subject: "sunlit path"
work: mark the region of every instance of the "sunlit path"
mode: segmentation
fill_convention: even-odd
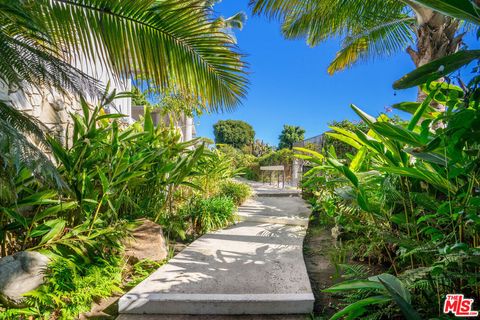
[[[302,247],[306,229],[304,222],[308,221],[309,209],[298,195],[289,197],[274,197],[276,191],[280,196],[283,191],[270,188],[269,197],[262,197],[259,185],[254,185],[257,195],[238,210],[243,221],[229,228],[202,236],[144,281],[121,298],[118,308],[121,314],[305,314],[312,312],[314,299],[303,259]],[[120,319],[133,319],[132,316],[120,316]],[[259,216],[266,221],[260,221]]]

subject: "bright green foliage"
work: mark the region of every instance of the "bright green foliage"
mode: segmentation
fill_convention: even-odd
[[[220,188],[219,195],[228,197],[232,199],[237,206],[241,205],[251,196],[252,192],[251,188],[247,184],[231,181],[226,181],[221,184]]]
[[[182,109],[188,113],[191,106],[206,108],[210,111],[234,108],[245,94],[247,81],[244,74],[242,56],[238,53],[229,27],[241,27],[242,15],[228,19],[211,17],[211,7],[215,3],[195,0],[184,1],[126,0],[117,1],[95,0],[52,1],[46,0],[35,0],[20,1],[0,0],[0,76],[0,81],[7,86],[23,90],[31,87],[56,91],[62,94],[100,98],[104,89],[99,82],[81,71],[71,64],[74,56],[89,66],[101,66],[102,70],[111,70],[119,79],[141,78],[158,90],[173,91],[170,96],[188,96],[189,105]],[[11,101],[0,101],[0,144],[10,143],[17,158],[16,163],[21,162],[33,171],[42,171],[42,178],[53,176],[59,182],[50,160],[40,151],[49,148],[45,141],[45,128],[11,107]],[[35,144],[25,137],[33,135],[36,139]]]
[[[210,231],[222,228],[234,222],[236,207],[232,198],[224,196],[214,196],[206,199],[198,198],[193,200],[189,205],[185,207],[182,214],[191,220],[194,229],[197,234],[203,234]]]
[[[305,130],[302,128],[298,126],[286,125],[284,125],[283,129],[279,137],[279,145],[278,149],[291,149],[293,148],[293,144],[297,142],[303,141],[304,139]]]
[[[8,83],[20,84],[22,79],[37,85],[43,82],[58,88],[64,87],[83,91],[80,85],[86,76],[80,77],[79,72],[63,61],[62,57],[83,56],[90,63],[101,64],[125,79],[140,76],[152,82],[155,86],[164,88],[175,87],[182,91],[188,91],[215,108],[230,107],[236,105],[244,94],[246,81],[242,71],[243,63],[230,36],[222,30],[225,24],[210,17],[211,4],[196,0],[182,1],[127,0],[117,1],[94,0],[52,1],[47,0],[14,2],[2,0],[0,7],[3,27],[0,36],[3,44],[0,54],[2,62],[0,77]]]
[[[254,141],[255,132],[251,126],[247,123],[243,121],[239,120],[220,120],[212,127],[214,128],[215,142],[217,144],[225,144],[230,145],[236,148],[241,148],[245,146],[251,146]]]
[[[121,287],[122,283],[122,267],[118,258],[111,257],[107,260],[97,259],[89,264],[79,265],[68,259],[61,258],[51,263],[46,271],[46,281],[44,285],[26,295],[25,303],[28,307],[16,309],[10,309],[0,313],[0,319],[20,319],[31,317],[38,319],[72,319],[77,317],[79,313],[90,311],[93,302],[97,301],[102,298],[108,297],[114,294],[123,292]]]
[[[199,161],[196,167],[196,176],[192,179],[200,189],[203,196],[208,197],[218,192],[221,183],[237,175],[240,171],[232,162],[232,158],[230,155],[226,154],[219,150],[214,150],[212,151],[206,151],[203,157]]]
[[[479,4],[475,1],[465,0],[412,0],[412,2],[428,7],[447,15],[458,19],[470,21],[476,24],[480,24]]]
[[[350,155],[355,153],[357,149],[353,147],[348,143],[336,138],[338,134],[344,130],[351,131],[359,130],[363,132],[368,132],[368,127],[364,122],[360,121],[356,122],[352,122],[348,120],[341,121],[333,121],[328,124],[331,131],[325,134],[325,140],[324,145],[329,147],[333,146],[335,150],[337,156],[342,159],[348,159],[350,153]]]
[[[368,127],[369,131],[337,129],[334,137],[358,150],[349,161],[336,157],[334,150],[322,153],[300,148],[301,156],[315,166],[305,175],[304,186],[312,192],[315,199],[315,207],[324,212],[341,228],[343,243],[352,250],[353,257],[387,264],[415,298],[401,300],[389,287],[382,283],[390,296],[389,309],[390,315],[400,312],[414,319],[415,309],[422,314],[421,318],[438,315],[444,294],[451,292],[461,292],[469,296],[479,298],[479,281],[477,271],[480,222],[477,215],[480,210],[479,193],[479,169],[480,113],[475,90],[465,92],[458,87],[444,83],[433,83],[422,87],[427,95],[427,103],[419,103],[410,121],[404,124],[391,122],[384,114],[376,119],[355,106],[351,106]],[[378,303],[378,292],[372,292],[356,304],[350,305],[344,314],[370,310],[372,303]],[[424,117],[430,100],[449,107],[446,112],[437,112]],[[355,289],[348,282],[344,288]]]

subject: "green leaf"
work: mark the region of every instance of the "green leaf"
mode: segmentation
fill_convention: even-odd
[[[325,289],[321,291],[328,292],[335,292],[351,290],[366,289],[373,289],[384,290],[384,286],[380,283],[378,281],[364,280],[348,280],[350,281],[345,281],[338,284],[336,284],[326,289]]]
[[[351,170],[354,172],[356,172],[360,170],[363,163],[366,157],[367,151],[367,147],[363,146],[365,147],[360,148],[355,156],[351,162],[349,168]]]
[[[391,299],[383,295],[379,295],[377,296],[369,297],[358,301],[349,305],[342,310],[334,314],[329,320],[335,320],[355,312],[357,316],[361,315],[365,312],[364,307],[377,304],[387,303],[391,301]],[[356,313],[360,310],[360,313]]]
[[[416,158],[432,163],[437,164],[444,166],[446,166],[447,165],[449,160],[444,155],[436,153],[430,152],[418,152],[414,149],[410,148],[406,149],[405,150],[405,151]]]
[[[33,221],[36,222],[53,215],[58,213],[59,212],[66,211],[74,208],[78,206],[76,201],[72,201],[70,202],[65,202],[45,209],[39,213],[34,216]]]
[[[48,226],[44,224],[41,224],[32,230],[30,234],[30,237],[33,238],[37,237],[42,236],[51,230],[51,227]]]
[[[341,134],[329,132],[325,132],[326,135],[343,142],[357,149],[360,149],[362,146],[363,145],[356,140],[348,136]]]
[[[149,108],[146,108],[144,114],[144,131],[147,132],[152,132],[153,134],[154,129],[154,125],[152,116],[150,111]]]
[[[383,284],[385,287],[385,283],[389,285],[389,287],[409,303],[411,302],[411,296],[410,294],[401,281],[396,277],[392,275],[387,273],[385,273],[367,278],[371,281],[379,282]]]
[[[44,191],[42,192],[38,192],[28,196],[18,201],[17,204],[18,207],[32,206],[41,205],[47,204],[58,203],[58,200],[51,199],[57,195],[58,194],[54,191]]]
[[[436,80],[445,76],[470,63],[471,62],[480,58],[480,50],[470,50],[466,51],[460,51],[451,55],[435,60],[416,69],[395,82],[393,86],[396,89],[404,89],[416,86]]]
[[[372,124],[372,128],[377,132],[383,136],[389,138],[393,140],[398,141],[414,146],[419,147],[424,145],[424,139],[418,134],[412,131],[410,131],[400,126],[396,125],[386,122],[379,122]]]
[[[474,23],[478,25],[480,22],[479,7],[475,3],[475,1],[469,0],[412,0],[412,2],[416,3],[422,6],[425,6],[440,12],[448,16],[454,17],[461,20],[466,20]]]
[[[357,113],[363,121],[365,121],[366,124],[370,126],[372,124],[378,121],[377,120],[377,119],[369,115],[356,106],[352,104],[351,107],[355,113]]]
[[[294,147],[293,149],[297,151],[298,151],[310,154],[315,157],[321,160],[325,159],[323,158],[325,157],[321,154],[313,150],[308,149],[299,147]]]
[[[354,172],[353,172],[345,165],[341,163],[337,160],[332,158],[327,158],[328,163],[330,164],[342,174],[356,187],[358,187],[358,179]]]
[[[66,223],[64,220],[60,219],[54,219],[56,220],[52,220],[45,223],[46,226],[50,227],[50,231],[43,236],[38,246],[41,246],[48,243],[52,240],[59,237],[63,232]]]
[[[442,191],[447,193],[449,192],[456,192],[456,187],[448,180],[440,175],[436,172],[424,169],[419,168],[399,167],[382,167],[377,170],[390,173],[413,178],[425,181],[436,187]]]
[[[407,129],[411,131],[415,128],[417,124],[427,109],[429,107],[434,95],[436,94],[437,90],[433,90],[425,99],[420,105],[414,114],[408,125]]]
[[[395,277],[387,274],[379,275],[379,281],[383,284],[399,307],[406,319],[411,320],[421,320],[420,315],[415,311],[410,303],[410,295],[401,282]],[[395,278],[395,280],[392,279]]]
[[[421,105],[421,103],[417,102],[403,102],[396,104],[392,105],[393,108],[409,113],[413,115],[418,109]],[[423,115],[424,118],[433,119],[435,118],[437,113],[435,109],[429,105],[428,105],[425,110],[425,111]]]
[[[21,225],[25,228],[29,227],[28,226],[28,222],[27,224],[26,218],[21,215],[16,211],[8,208],[2,207],[0,207],[0,212],[2,212],[4,213],[12,219],[19,223]]]

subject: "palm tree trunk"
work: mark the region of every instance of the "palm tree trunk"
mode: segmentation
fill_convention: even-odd
[[[432,61],[456,52],[462,42],[463,34],[457,35],[459,25],[458,21],[427,8],[412,6],[417,16],[418,24],[416,50],[410,47],[407,50],[416,67],[422,66]],[[425,98],[425,94],[419,89],[417,97],[417,101],[421,101]]]

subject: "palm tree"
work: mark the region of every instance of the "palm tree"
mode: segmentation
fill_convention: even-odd
[[[308,45],[315,46],[331,37],[340,37],[342,41],[342,46],[327,70],[331,74],[351,66],[357,62],[382,56],[388,56],[403,50],[407,51],[417,68],[431,61],[445,56],[457,51],[462,41],[463,34],[458,34],[460,22],[424,6],[420,5],[418,1],[404,0],[400,1],[396,0],[252,0],[253,9],[256,14],[263,14],[280,19],[282,23],[282,31],[286,38],[293,39],[306,37]]]
[[[160,88],[175,88],[180,92],[188,92],[213,110],[235,107],[245,94],[247,85],[242,58],[230,36],[220,29],[224,26],[211,19],[211,8],[205,1],[189,0],[28,0],[21,1],[0,0],[0,91],[8,92],[13,88],[27,89],[33,86],[85,95],[90,94],[98,95],[101,89],[96,81],[75,67],[80,56],[90,64],[100,63],[103,68],[111,70],[120,79],[143,77],[153,86]],[[23,147],[31,147],[19,138],[19,131],[34,136],[39,140],[44,140],[44,132],[35,129],[36,122],[15,110],[7,98],[1,98],[0,140],[16,144],[23,143]],[[7,128],[19,130],[14,134]],[[37,150],[30,148],[33,153]]]

